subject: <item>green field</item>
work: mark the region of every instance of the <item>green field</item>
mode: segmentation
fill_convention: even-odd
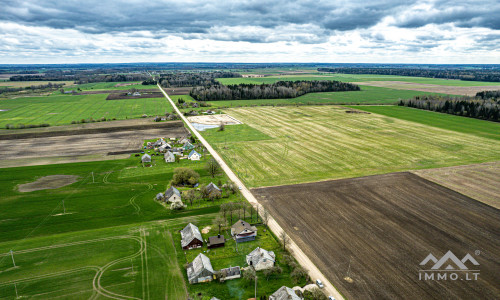
[[[400,81],[418,83],[451,86],[490,86],[499,85],[499,82],[489,82],[471,81],[453,80],[433,78],[415,77],[404,76],[382,75],[360,74],[335,74],[319,73],[316,75],[294,75],[272,76],[257,78],[217,78],[218,81],[226,85],[244,83],[250,84],[273,83],[278,81],[303,80],[334,80],[346,82],[380,81]]]
[[[89,90],[128,90],[133,88],[140,89],[155,89],[157,85],[142,85],[141,82],[97,82],[93,83],[90,83],[77,85],[73,88],[79,88],[84,91]],[[115,86],[118,84],[133,84],[129,86]]]
[[[170,299],[185,299],[186,289],[182,273],[176,258],[177,254],[172,237],[172,229],[183,226],[189,222],[209,223],[215,215],[210,214],[202,216],[174,219],[170,221],[152,222],[69,233],[36,238],[27,238],[17,241],[0,243],[0,299],[15,299],[16,295],[23,298],[54,299],[101,299],[117,297],[120,299],[132,297],[143,299],[163,299],[167,294]],[[13,250],[16,267],[14,267],[12,259],[9,250]]]
[[[140,118],[144,113],[151,116],[158,115],[163,115],[167,109],[171,110],[170,106],[164,98],[124,99],[126,100],[105,100],[108,94],[96,94],[92,95],[57,95],[0,100],[0,110],[7,110],[5,111],[0,111],[0,128],[5,128],[6,123],[15,125],[20,124],[36,124],[47,123],[51,125],[66,125],[72,122],[90,118],[97,119],[103,118],[110,119],[114,118],[118,119],[135,118]]]
[[[139,156],[127,159],[95,162],[10,168],[4,168],[0,174],[0,189],[2,193],[0,204],[0,241],[18,240],[28,236],[40,236],[58,233],[100,228],[155,220],[168,219],[191,215],[217,212],[220,204],[226,201],[233,201],[240,199],[235,195],[215,201],[216,202],[197,200],[184,211],[172,211],[152,200],[158,192],[164,192],[172,177],[174,168],[182,166],[193,168],[202,176],[200,182],[206,184],[212,181],[217,184],[220,179],[223,183],[227,179],[223,173],[212,179],[205,170],[205,163],[210,157],[205,155],[201,161],[182,160],[178,163],[164,163],[163,157],[153,156],[154,167],[142,168]],[[61,188],[20,193],[16,187],[20,184],[27,183],[47,175],[75,175],[80,177],[77,182]],[[60,215],[63,211],[63,201],[68,214]]]
[[[500,140],[500,123],[490,122],[472,118],[468,118],[454,115],[434,112],[399,106],[352,106],[352,108],[358,109],[390,117],[413,122],[463,133],[471,134],[482,137]]]
[[[432,126],[375,114],[362,114],[344,113],[347,108],[324,106],[309,106],[311,107],[247,108],[226,109],[226,112],[256,130],[255,135],[263,134],[272,138],[253,141],[230,141],[238,135],[238,130],[230,130],[219,132],[214,128],[202,133],[225,159],[233,170],[251,187],[278,185],[341,178],[345,178],[417,169],[423,169],[500,160],[500,141],[477,135],[448,130],[452,126],[458,126],[469,120],[458,118],[447,123],[437,122]],[[490,131],[494,131],[499,125],[481,120]],[[444,118],[449,119],[447,115],[436,114],[435,118]]]
[[[408,90],[399,90],[381,87],[361,86],[361,91],[337,92],[309,93],[296,98],[282,99],[266,99],[244,100],[210,101],[209,103],[214,107],[228,107],[249,106],[272,105],[313,104],[395,104],[400,99],[407,99],[421,95],[438,94],[434,93]]]

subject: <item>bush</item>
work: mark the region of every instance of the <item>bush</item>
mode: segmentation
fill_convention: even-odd
[[[199,182],[198,181],[200,177],[200,175],[195,171],[189,168],[175,168],[174,171],[172,182],[173,185],[194,185]]]
[[[15,125],[11,124],[6,124],[5,127],[7,129],[15,129]]]
[[[23,124],[18,124],[18,129],[24,129],[25,127],[25,125]]]
[[[140,117],[145,118],[149,117],[148,116],[147,114],[144,114]]]
[[[71,123],[72,124],[78,124],[78,121],[73,120]]]

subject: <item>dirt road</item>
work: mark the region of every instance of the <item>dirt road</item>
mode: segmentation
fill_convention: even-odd
[[[158,83],[158,88],[159,88],[175,110],[189,128],[210,153],[214,159],[218,162],[221,167],[228,176],[230,180],[237,184],[240,187],[242,195],[255,207],[261,211],[263,207],[249,190],[245,186],[242,182],[229,167],[217,152],[213,148],[183,115],[168,95]],[[301,265],[308,271],[309,275],[313,280],[320,279],[325,285],[324,291],[328,296],[332,296],[336,299],[344,299],[342,296],[305,254],[293,240],[290,239],[289,248],[294,256]],[[269,228],[273,231],[276,236],[280,236],[280,234],[283,230],[281,226],[271,217],[268,223]]]

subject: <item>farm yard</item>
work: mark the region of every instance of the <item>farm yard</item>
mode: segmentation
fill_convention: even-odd
[[[17,125],[39,124],[46,123],[52,126],[57,125],[67,125],[74,121],[79,122],[83,119],[87,120],[91,118],[97,120],[104,118],[108,120],[115,119],[139,118],[144,114],[151,116],[158,115],[163,115],[172,109],[166,102],[164,98],[128,99],[129,100],[109,101],[105,100],[107,96],[106,94],[94,94],[90,95],[57,95],[34,97],[30,97],[2,100],[0,102],[0,127],[4,129],[7,124]]]
[[[161,136],[174,137],[179,137],[189,134],[183,126],[181,122],[158,124],[175,125],[171,127],[150,126],[150,128],[141,130],[133,127],[123,127],[122,130],[111,131],[111,128],[103,127],[101,132],[93,133],[88,133],[83,129],[76,129],[59,132],[57,136],[37,137],[29,136],[31,133],[26,133],[26,137],[13,140],[9,139],[2,139],[8,135],[0,135],[0,146],[2,150],[0,154],[0,167],[13,166],[21,166],[47,164],[49,162],[56,162],[61,163],[65,162],[102,160],[108,158],[108,153],[117,153],[127,151],[139,151],[143,143],[143,139],[150,139]],[[150,125],[155,125],[159,123],[150,122]],[[47,131],[48,134],[56,132]]]
[[[436,119],[445,118],[447,125],[442,129],[439,120],[436,126],[422,124],[376,114],[356,113],[346,113],[349,108],[334,106],[308,106],[306,107],[270,107],[226,109],[225,112],[245,124],[249,140],[241,136],[236,128],[243,125],[228,126],[226,130],[208,129],[202,133],[223,157],[230,166],[246,184],[252,187],[287,184],[379,174],[416,169],[423,169],[493,161],[500,159],[500,143],[497,139],[487,138],[472,132],[464,133],[448,130],[447,126],[458,126],[462,118],[450,119],[448,115],[435,114]],[[482,122],[482,127],[494,131],[498,124],[479,120],[472,120]]]
[[[414,299],[442,299],[446,298],[463,299],[482,299],[495,298],[500,292],[498,281],[500,234],[500,215],[499,210],[479,202],[410,173],[393,173],[390,174],[305,184],[253,189],[252,192],[271,213],[275,219],[331,282],[349,299]],[[419,280],[420,263],[431,253],[439,258],[450,250],[460,259],[469,253],[478,261],[480,274],[477,281],[455,280]]]

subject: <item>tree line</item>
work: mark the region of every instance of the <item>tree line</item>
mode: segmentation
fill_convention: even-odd
[[[356,68],[340,67],[338,68],[318,68],[318,72],[325,72],[349,74],[365,74],[388,75],[404,76],[423,77],[435,78],[454,79],[469,81],[481,81],[500,82],[500,70],[476,69],[477,70],[448,69],[431,69],[409,68]]]
[[[80,84],[96,82],[115,82],[138,81],[144,81],[150,79],[150,76],[144,73],[113,74],[94,74],[93,72],[57,71],[53,71],[38,75],[14,75],[10,77],[10,81],[73,81],[77,84]]]
[[[472,97],[466,96],[456,97],[432,95],[426,96],[417,96],[411,99],[399,101],[398,105],[450,114],[486,120],[498,122],[500,121],[500,100],[497,98],[491,98],[485,99],[478,97]]]
[[[219,83],[205,86],[199,86],[191,89],[190,96],[199,101],[233,100],[264,99],[295,98],[303,95],[307,93],[322,92],[353,91],[359,91],[360,89],[358,85],[337,81],[329,81],[324,80],[320,81],[280,81],[270,84],[253,84],[223,85]]]
[[[24,90],[30,90],[35,91],[33,90],[52,89],[57,89],[61,88],[66,84],[62,83],[59,84],[55,83],[50,83],[50,82],[47,84],[37,85],[33,85],[26,87],[16,87],[18,88],[12,87],[8,87],[1,89],[0,90],[0,94],[11,92],[18,92]]]
[[[241,74],[233,72],[178,72],[172,73],[160,74],[160,78],[159,81],[162,87],[168,88],[169,87],[183,87],[213,85],[217,84],[216,78],[235,78],[242,77]]]

